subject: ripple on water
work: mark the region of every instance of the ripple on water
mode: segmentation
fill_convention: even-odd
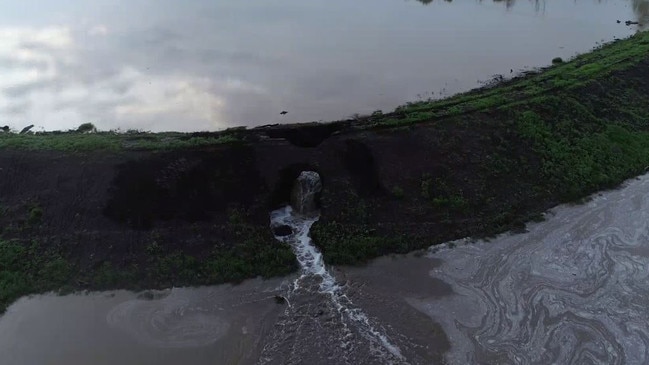
[[[431,255],[444,261],[443,265],[431,272],[431,276],[441,279],[450,284],[456,294],[443,298],[409,299],[410,303],[443,325],[453,345],[447,359],[454,364],[479,363],[551,364],[645,364],[649,361],[649,177],[645,176],[620,190],[607,193],[582,206],[559,207],[548,221],[530,226],[530,233],[518,235],[505,235],[493,241],[462,245],[452,250],[443,250]]]
[[[153,299],[149,296],[131,300],[122,303],[109,312],[107,319],[110,326],[125,331],[142,343],[153,347],[170,348],[195,347],[205,346],[215,342],[226,334],[230,326],[229,322],[217,314],[218,309],[199,305],[181,289],[171,289],[169,294],[165,296],[157,296]]]

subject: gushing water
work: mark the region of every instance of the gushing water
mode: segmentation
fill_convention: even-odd
[[[271,226],[287,226],[291,228],[293,234],[275,238],[290,245],[294,251],[301,268],[301,272],[290,291],[289,296],[298,295],[302,292],[306,295],[318,294],[327,296],[332,306],[338,314],[339,321],[341,326],[336,334],[341,348],[350,352],[354,350],[354,346],[351,341],[355,333],[359,333],[369,344],[371,353],[380,361],[387,363],[405,363],[405,359],[398,347],[391,342],[387,335],[377,328],[363,311],[355,306],[345,292],[345,287],[338,284],[335,278],[326,268],[322,254],[313,243],[309,236],[310,227],[318,220],[318,212],[313,209],[315,205],[314,198],[321,188],[320,180],[318,174],[314,172],[303,172],[298,179],[294,190],[293,201],[298,202],[300,211],[296,211],[289,206],[271,212]],[[313,290],[314,285],[318,290]],[[290,306],[287,311],[291,310]]]
[[[317,172],[309,171],[303,171],[298,177],[292,190],[291,203],[297,213],[304,216],[317,215],[316,195],[320,193],[322,189],[322,186],[319,174]]]

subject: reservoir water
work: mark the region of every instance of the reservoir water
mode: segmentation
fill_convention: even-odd
[[[100,129],[167,131],[219,130],[227,127],[342,119],[380,109],[388,111],[405,102],[442,97],[477,87],[497,74],[509,77],[521,71],[549,65],[554,57],[569,58],[606,42],[631,35],[649,24],[649,0],[517,0],[499,1],[485,0],[441,1],[407,0],[271,0],[259,1],[199,0],[183,1],[165,0],[27,1],[13,2],[0,0],[0,121],[18,131],[28,124],[36,124],[34,130],[66,130],[90,121]]]

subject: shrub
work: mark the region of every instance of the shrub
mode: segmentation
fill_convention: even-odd
[[[405,195],[404,191],[401,187],[397,186],[395,186],[392,190],[393,196],[399,199],[403,199]]]
[[[32,208],[31,208],[29,213],[28,222],[28,223],[33,224],[40,222],[41,219],[43,215],[43,210],[40,206],[36,206]]]
[[[91,123],[84,123],[79,126],[76,131],[79,133],[92,133],[97,131],[96,127]]]

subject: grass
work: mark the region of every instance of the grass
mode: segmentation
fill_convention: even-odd
[[[635,35],[628,39],[614,42],[601,46],[592,52],[577,56],[569,62],[556,63],[554,66],[539,70],[536,74],[526,75],[517,79],[482,89],[475,90],[445,99],[409,103],[397,108],[395,112],[374,116],[369,118],[364,128],[399,126],[430,121],[436,119],[457,116],[477,111],[492,110],[514,105],[539,96],[545,95],[559,89],[568,90],[580,87],[594,79],[605,77],[615,71],[624,69],[635,64],[649,54],[649,32],[642,32]]]
[[[235,223],[223,228],[232,232],[237,244],[227,247],[216,244],[211,253],[201,258],[186,254],[181,251],[157,248],[147,258],[147,269],[141,273],[147,277],[146,281],[149,287],[162,287],[193,285],[207,285],[228,282],[239,282],[248,278],[260,276],[265,278],[286,275],[297,270],[297,261],[289,246],[276,241],[267,227],[257,227],[242,223]]]
[[[649,32],[643,32],[628,39],[602,46],[594,52],[579,56],[569,62],[556,65],[536,74],[495,87],[471,92],[444,100],[415,103],[404,106],[387,119],[375,120],[376,124],[397,125],[424,122],[433,122],[438,118],[444,117],[452,123],[470,125],[476,112],[498,113],[500,119],[500,129],[512,129],[514,134],[529,142],[534,154],[541,160],[541,177],[535,188],[545,191],[558,192],[560,201],[572,201],[600,189],[614,186],[625,179],[642,172],[649,163],[649,108],[645,96],[632,86],[635,81],[621,80],[615,72],[624,70],[649,56]],[[443,190],[442,197],[434,197],[433,202],[462,209],[467,205],[461,193]],[[524,161],[515,161],[503,154],[492,155],[499,163],[495,170],[514,170],[528,167]],[[424,176],[421,183],[422,195],[428,199],[432,188],[437,183]]]
[[[391,253],[406,253],[419,248],[421,241],[413,239],[405,235],[381,235],[367,225],[359,224],[346,224],[334,222],[315,224],[311,231],[311,237],[321,250],[327,264],[340,265],[355,265],[365,263],[368,259]]]
[[[397,186],[395,186],[394,188],[393,186],[392,192],[393,196],[398,199],[402,199],[405,197],[405,193],[403,189],[401,187]]]
[[[287,275],[295,271],[298,266],[294,255],[288,245],[276,241],[267,227],[258,227],[240,223],[223,228],[232,231],[237,244],[226,247],[216,242],[208,255],[191,255],[178,250],[172,250],[153,242],[147,246],[139,253],[141,260],[126,266],[110,261],[103,261],[89,267],[83,267],[78,260],[73,259],[60,248],[49,248],[37,242],[24,242],[0,240],[0,315],[14,301],[22,296],[50,291],[105,290],[120,288],[136,290],[144,288],[165,288],[175,286],[211,285],[229,282],[239,282],[249,278],[260,276],[266,278]]]
[[[143,132],[133,133],[101,132],[92,133],[76,132],[42,132],[31,134],[0,133],[0,149],[47,150],[72,151],[110,151],[133,150],[168,150],[210,146],[241,141],[235,135],[226,133],[216,136],[202,137],[181,133],[147,133]]]
[[[33,225],[39,223],[43,215],[43,210],[40,206],[36,205],[35,205],[30,209],[29,214],[29,216],[27,220],[28,223]]]
[[[616,185],[623,179],[642,172],[649,160],[649,132],[637,130],[628,126],[609,123],[586,110],[579,110],[579,106],[573,100],[548,97],[543,102],[547,107],[547,112],[554,114],[554,118],[562,118],[559,123],[550,124],[536,111],[524,111],[516,122],[521,135],[532,143],[533,149],[542,158],[541,173],[544,180],[544,187],[554,191],[560,191],[562,200],[574,200],[583,197],[585,193]],[[568,108],[581,115],[577,118],[556,115]],[[594,126],[595,130],[584,130],[587,125]]]
[[[50,250],[44,250],[36,243],[25,244],[13,242],[0,241],[0,314],[4,312],[9,304],[18,298],[27,294],[51,291],[66,287],[70,282],[72,269],[70,263],[58,253]]]

